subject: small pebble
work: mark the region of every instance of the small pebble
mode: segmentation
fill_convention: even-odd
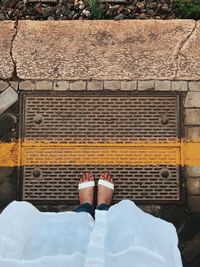
[[[116,16],[112,19],[117,20],[121,20],[125,17],[124,16],[123,14],[120,14]]]
[[[90,11],[89,11],[85,9],[82,11],[82,14],[86,16],[87,17],[91,16],[90,15]]]

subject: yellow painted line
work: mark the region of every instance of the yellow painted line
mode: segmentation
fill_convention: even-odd
[[[27,142],[22,144],[22,147],[52,147],[50,148],[57,147],[123,147],[121,148],[128,147],[126,148],[133,147],[176,147],[174,146],[178,147],[182,146],[180,142],[170,142],[166,143],[160,142],[146,142],[142,141],[144,142],[128,143],[123,143],[125,144],[119,143],[104,143],[106,144],[100,143],[81,143],[74,143],[70,144],[62,143],[50,143],[44,142],[46,143],[41,143]]]
[[[6,166],[10,167],[18,165],[18,151],[19,147],[18,143],[14,142],[10,143],[6,143],[0,144],[0,166],[2,167]]]
[[[145,165],[149,164],[153,165],[163,163],[161,164],[165,164],[176,165],[180,163],[180,151],[177,147],[172,148],[166,147],[136,147],[132,146],[126,147],[119,146],[105,147],[97,147],[84,146],[80,147],[36,147],[26,148],[28,147],[22,149],[22,165],[38,165],[42,164],[52,165],[56,164],[63,165],[67,164],[78,165],[85,165],[89,164],[96,165],[94,164],[103,165]]]
[[[84,165],[88,164],[97,165],[157,165],[163,164],[174,165],[200,166],[200,142],[192,142],[185,140],[180,140],[176,142],[165,142],[161,143],[157,142],[141,142],[125,144],[112,143],[104,144],[60,144],[30,142],[22,143],[18,139],[18,142],[0,144],[0,166],[11,166],[38,165],[65,165],[69,164],[74,165]]]
[[[200,166],[200,142],[196,143],[185,143],[184,146],[184,161],[186,165],[191,166]]]
[[[55,143],[49,142],[46,140],[42,142],[36,141],[38,142],[32,141],[28,141],[21,143],[21,146],[24,147],[142,147],[172,147],[176,146],[180,148],[181,144],[180,140],[177,139],[177,141],[168,141],[164,142],[160,141],[160,142],[152,140],[146,141],[137,141],[133,143],[114,143],[116,142],[110,143],[112,142],[106,143]]]

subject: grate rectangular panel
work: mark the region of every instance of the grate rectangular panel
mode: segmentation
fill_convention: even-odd
[[[43,203],[47,201],[54,203],[68,202],[78,203],[78,196],[77,187],[78,181],[83,172],[90,170],[98,177],[100,171],[108,170],[113,174],[115,181],[115,190],[114,201],[128,198],[140,203],[145,203],[177,202],[181,201],[181,195],[180,164],[181,150],[179,144],[168,146],[168,142],[175,142],[180,137],[179,106],[179,95],[155,95],[149,94],[145,95],[120,93],[104,94],[89,93],[85,94],[70,93],[62,94],[54,94],[46,96],[41,92],[23,94],[22,100],[23,114],[21,129],[22,143],[22,165],[24,165],[21,175],[22,186],[22,200],[34,201]],[[119,155],[114,148],[116,144],[130,144],[125,150],[120,150]],[[146,147],[141,146],[130,148],[132,144],[137,141],[147,143]],[[147,144],[155,142],[164,144],[166,146],[149,148]],[[81,149],[73,147],[80,144],[86,145]],[[106,146],[113,143],[113,152]],[[168,177],[163,176],[162,172],[168,170]],[[100,146],[94,149],[95,143]],[[155,165],[156,159],[161,161]],[[40,174],[35,177],[35,172]]]
[[[167,180],[161,179],[159,170],[166,166],[133,166],[106,166],[106,168],[102,166],[81,166],[71,165],[55,166],[57,165],[48,166],[48,170],[44,165],[39,167],[42,177],[41,179],[35,179],[32,174],[34,170],[34,166],[26,166],[24,169],[24,173],[26,177],[24,185],[23,196],[23,200],[40,201],[50,200],[57,201],[68,201],[78,203],[78,193],[77,186],[80,175],[86,170],[90,170],[98,178],[100,171],[107,170],[111,171],[111,172],[114,177],[116,186],[115,187],[114,201],[119,201],[125,198],[137,201],[154,201],[158,202],[163,201],[175,201],[179,200],[179,193],[177,168],[167,166],[170,171],[171,175],[170,179]]]
[[[26,147],[23,150],[23,154],[25,165],[23,174],[24,178],[23,199],[34,200],[44,200],[49,199],[71,201],[76,201],[78,197],[77,187],[79,178],[85,171],[90,170],[99,178],[100,171],[109,170],[114,177],[116,186],[115,191],[114,202],[124,198],[128,198],[136,200],[146,200],[159,201],[166,200],[170,201],[179,199],[179,174],[178,167],[167,163],[176,162],[179,157],[179,148],[170,148],[165,147],[161,148],[135,147],[125,150],[121,155],[117,155],[114,162],[110,161],[110,165],[106,163],[110,160],[107,155],[105,161],[100,164],[96,164],[98,159],[103,158],[106,153],[107,148],[85,148],[78,152],[72,148],[55,147],[51,148],[46,147],[40,148],[34,147],[30,148]],[[150,163],[155,158],[159,157],[167,164],[161,165],[142,165],[145,154],[146,161],[148,157]],[[132,165],[126,164],[126,159],[132,156],[138,160]],[[169,176],[166,178],[161,175],[163,170],[169,170]],[[70,164],[67,164],[70,160],[72,153],[76,155]],[[92,164],[86,164],[88,160],[92,161]],[[109,154],[111,160],[114,158]],[[115,161],[120,162],[117,165]],[[128,157],[124,157],[125,153]],[[35,171],[37,175],[34,177]],[[96,155],[97,159],[93,156]]]
[[[58,96],[24,95],[24,110],[26,110],[24,117],[25,122],[24,127],[24,142],[30,141],[48,143],[112,143],[127,143],[134,142],[138,140],[170,141],[175,140],[178,135],[178,105],[177,96],[165,96],[159,95],[155,96],[151,95],[150,96],[132,95],[127,96],[119,95],[118,96],[108,95],[82,95],[72,96],[68,95]]]

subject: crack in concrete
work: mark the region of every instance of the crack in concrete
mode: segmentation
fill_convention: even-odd
[[[11,59],[13,63],[13,69],[14,67],[11,79],[14,80],[20,81],[18,80],[20,80],[18,76],[17,77],[17,72],[16,61],[14,60],[13,53],[13,44],[16,37],[18,33],[18,20],[16,20],[14,24],[14,33],[12,37],[10,49],[10,53]]]
[[[179,60],[180,52],[183,47],[189,40],[193,34],[196,29],[197,25],[197,21],[194,21],[194,26],[193,28],[186,38],[180,42],[180,44],[178,48],[178,50],[174,57],[174,59],[176,66],[175,72],[173,80],[176,80],[177,79],[177,75],[179,70]]]

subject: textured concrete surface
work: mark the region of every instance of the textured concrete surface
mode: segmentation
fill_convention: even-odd
[[[8,79],[11,77],[14,70],[14,66],[11,54],[12,39],[13,39],[15,32],[14,26],[14,22],[10,21],[1,21],[0,24],[0,79]]]
[[[3,91],[8,87],[9,87],[9,84],[7,82],[0,80],[0,92]]]
[[[47,80],[51,79],[68,80],[99,80],[103,79],[112,80],[189,80],[200,80],[200,21],[188,20],[135,20],[109,21],[99,20],[97,21],[20,21],[17,26],[11,21],[4,21],[0,22],[0,70],[0,79],[10,79],[13,73],[19,78],[24,79],[32,79]]]
[[[200,91],[200,81],[190,81],[189,84],[189,90],[192,91]],[[200,55],[200,50],[199,53]]]
[[[7,89],[3,91],[0,95],[0,115],[2,114],[15,103],[18,99],[18,95],[16,91],[11,87],[8,87]]]
[[[154,80],[150,80],[148,81],[138,81],[138,90],[153,90],[155,87],[155,81]]]
[[[135,20],[109,21],[99,20],[97,21],[21,21],[18,23],[17,34],[13,44],[13,56],[16,63],[18,77],[22,79],[50,79],[71,80],[100,79],[119,80],[142,79],[146,80],[153,79],[166,79],[171,80],[176,78],[177,74],[177,67],[179,55],[179,51],[186,42],[188,42],[188,38],[192,38],[195,26],[195,21],[191,20],[171,20],[167,21],[161,20]],[[190,70],[190,73],[195,73],[195,70]],[[187,78],[191,79],[193,78],[190,74]],[[195,68],[200,63],[196,62]]]
[[[103,88],[103,81],[90,81],[92,82],[88,82],[87,85],[87,89],[90,90],[102,90]]]
[[[188,92],[185,99],[184,107],[187,108],[200,108],[200,92]]]
[[[192,33],[188,39],[184,44],[180,50],[177,75],[179,79],[190,79],[190,77],[195,80],[199,80],[200,78],[200,21],[197,21],[194,29]]]
[[[186,109],[185,112],[185,125],[200,125],[200,109],[196,109],[192,108],[194,109]]]
[[[172,81],[171,83],[171,87],[172,91],[187,91],[188,89],[188,82],[186,81]]]

